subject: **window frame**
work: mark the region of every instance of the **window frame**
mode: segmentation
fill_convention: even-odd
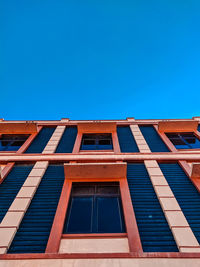
[[[15,150],[0,150],[0,152],[8,153],[11,152],[17,152],[25,143],[30,137],[30,134],[20,134],[22,133],[18,134],[11,133],[9,134],[1,134],[0,137],[0,142],[8,142],[8,144],[4,147],[12,147],[12,144],[15,142],[23,142],[20,146],[18,145],[16,146],[20,148],[18,148]],[[21,136],[23,137],[24,135],[24,140],[20,140],[20,137],[18,141],[16,138],[16,141],[13,137],[15,136],[17,137]],[[6,136],[5,140],[2,139],[2,137],[3,137]]]
[[[122,203],[120,189],[119,182],[109,183],[111,182],[103,182],[99,181],[99,182],[92,183],[94,182],[85,182],[81,183],[73,182],[72,184],[72,188],[70,196],[70,200],[67,211],[64,227],[65,232],[64,232],[62,236],[64,235],[68,236],[70,234],[78,235],[83,234],[87,235],[96,234],[109,234],[107,235],[114,234],[126,234],[125,224],[123,211],[122,207]],[[98,221],[97,208],[97,202],[99,198],[104,198],[108,199],[117,198],[117,207],[115,207],[117,212],[119,216],[118,218],[119,220],[121,231],[113,232],[103,232],[98,230],[98,224],[97,219]],[[91,198],[92,203],[91,208],[92,206],[91,215],[91,220],[90,231],[85,233],[81,231],[74,232],[67,232],[67,229],[71,223],[71,216],[73,208],[72,204],[74,200],[74,198]],[[117,190],[117,192],[98,192],[98,189],[102,187],[107,187],[108,189],[109,185],[111,187],[115,187]],[[91,189],[92,189],[92,192],[90,191],[84,193],[72,191],[77,187]],[[106,224],[110,223],[106,220]]]
[[[96,151],[107,151],[112,152],[114,148],[113,145],[113,141],[112,134],[110,133],[83,133],[80,147],[80,152],[87,151],[85,152],[91,151],[89,152]],[[100,143],[101,140],[104,140],[98,137],[102,136],[100,135],[104,136],[102,135],[110,135],[109,138],[109,139],[111,142],[110,146],[112,147],[109,149],[82,149],[82,146],[84,146],[84,141],[87,140],[93,140],[94,142],[94,148],[96,145],[96,148],[101,146]],[[91,135],[91,139],[84,139],[84,135],[87,136]]]
[[[175,147],[175,146],[170,140],[167,136],[166,133],[168,132],[160,132],[158,128],[158,125],[157,124],[153,124],[153,126],[159,135],[160,137],[166,145],[169,148],[170,152],[174,152],[175,154],[175,152],[184,151],[186,153],[191,153],[191,151],[199,151],[199,149],[179,149]],[[193,131],[193,133],[200,141],[200,133],[197,128],[197,130]],[[173,133],[187,133],[184,131],[175,131]],[[171,130],[170,133],[172,133],[172,132]]]
[[[97,153],[99,154],[104,153],[108,154],[121,153],[120,147],[117,134],[117,123],[115,122],[109,122],[103,123],[98,121],[94,121],[91,123],[86,123],[88,122],[82,123],[77,123],[78,132],[77,135],[72,153],[75,154],[92,154]],[[113,150],[100,150],[86,151],[80,150],[82,138],[83,134],[91,134],[89,133],[97,134],[106,133],[110,133],[112,136]]]
[[[24,143],[20,146],[18,150],[8,151],[0,151],[0,154],[9,153],[15,153],[20,154],[26,151],[27,149],[33,141],[37,135],[38,135],[42,128],[42,126],[38,126],[38,131],[35,133],[30,133],[29,136]],[[2,135],[2,133],[0,133],[0,138]],[[13,135],[18,135],[15,133],[13,133]]]
[[[61,239],[68,238],[97,238],[95,237],[102,238],[114,238],[127,237],[129,245],[130,252],[143,252],[142,247],[134,210],[131,199],[128,185],[127,178],[109,178],[95,179],[95,177],[92,179],[88,179],[84,178],[80,179],[65,179],[59,202],[57,208],[52,227],[47,244],[45,253],[58,253]],[[123,211],[126,233],[108,233],[82,234],[63,234],[63,229],[65,220],[67,215],[67,211],[70,199],[72,187],[72,182],[119,182],[119,186],[122,206],[122,211]]]
[[[198,148],[192,148],[190,144],[186,141],[188,140],[186,139],[181,135],[186,134],[190,134],[192,133],[197,140],[200,141],[200,137],[198,133],[194,132],[168,132],[170,133],[166,132],[165,135],[166,137],[169,141],[175,148],[175,149],[179,151],[179,150],[181,151],[185,150],[186,151],[191,150],[191,151],[195,150],[199,150],[200,148],[200,147]],[[170,136],[169,138],[167,134],[176,134],[178,139],[179,137],[180,139],[184,144],[185,145],[189,147],[187,148],[177,148],[175,144],[171,141]]]
[[[117,132],[108,132],[106,133],[111,134],[112,140],[113,149],[107,150],[81,150],[81,145],[83,134],[91,134],[89,133],[98,134],[102,134],[99,132],[85,132],[87,133],[78,132],[77,135],[74,146],[72,153],[74,154],[78,153],[83,154],[105,153],[108,154],[121,153],[121,152],[118,139]]]

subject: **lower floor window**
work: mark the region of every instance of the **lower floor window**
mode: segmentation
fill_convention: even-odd
[[[117,183],[88,183],[73,183],[72,188],[71,196],[68,208],[67,216],[65,222],[64,229],[63,233],[119,233],[125,232],[124,220],[120,195],[119,184]]]

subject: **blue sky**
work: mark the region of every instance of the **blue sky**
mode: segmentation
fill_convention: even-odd
[[[200,1],[188,0],[136,0],[87,0],[83,1],[51,0],[0,0],[0,89],[1,93],[0,116],[8,120],[59,119],[63,117],[68,117],[72,119],[119,119],[133,116],[137,119],[164,118],[190,118],[194,116],[200,116]]]

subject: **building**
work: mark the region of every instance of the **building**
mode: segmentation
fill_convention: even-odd
[[[107,267],[120,266],[143,266],[200,266],[200,125],[200,116],[185,120],[137,120],[130,118],[123,120],[77,121],[66,119],[55,121],[0,121],[0,164],[1,168],[0,191],[0,266],[103,266]]]

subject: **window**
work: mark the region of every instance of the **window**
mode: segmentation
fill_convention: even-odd
[[[29,136],[30,135],[22,134],[15,135],[13,134],[2,134],[2,136],[0,138],[0,151],[16,151],[22,146]]]
[[[177,149],[189,149],[200,148],[200,142],[198,138],[193,134],[195,133],[166,133],[167,136]]]
[[[67,215],[64,227],[64,233],[76,233],[74,234],[83,233],[120,233],[125,232],[124,220],[122,210],[121,200],[120,195],[119,184],[107,182],[108,183],[73,183],[70,201],[69,203]]]
[[[83,134],[81,146],[81,150],[111,150],[113,149],[112,140],[112,135],[110,134]]]

